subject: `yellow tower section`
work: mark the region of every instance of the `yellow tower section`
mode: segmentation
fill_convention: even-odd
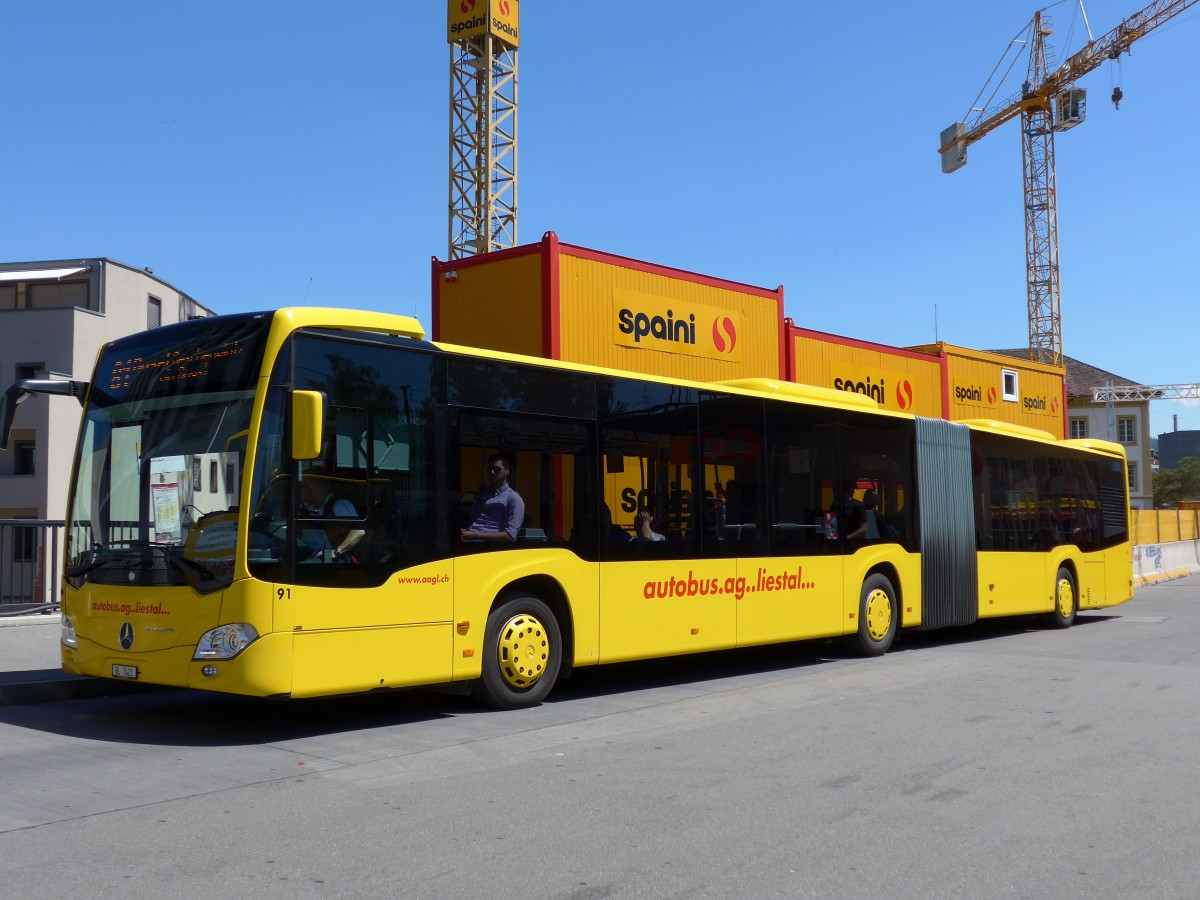
[[[519,44],[519,0],[448,0],[447,38],[450,44],[450,107],[449,259],[457,259],[516,246],[517,239],[517,52]]]

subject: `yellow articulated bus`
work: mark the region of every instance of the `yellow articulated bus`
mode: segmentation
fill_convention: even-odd
[[[1042,614],[1048,624],[1069,627],[1079,609],[1113,606],[1132,597],[1125,458],[1120,446],[987,422],[954,423],[883,411],[870,398],[768,380],[692,383],[430,343],[412,318],[333,309],[287,309],[190,321],[123,338],[102,348],[91,382],[18,381],[6,394],[5,441],[17,401],[33,391],[76,395],[84,406],[68,510],[62,609],[62,666],[70,673],[265,697],[295,698],[459,682],[493,707],[537,704],[573,667],[843,635],[858,653],[882,654],[902,629],[934,629],[1004,615]]]

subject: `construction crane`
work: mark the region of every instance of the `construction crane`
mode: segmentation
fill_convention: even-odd
[[[1032,360],[1057,366],[1062,365],[1062,342],[1054,147],[1053,132],[1067,130],[1082,122],[1086,113],[1086,91],[1072,87],[1079,78],[1130,49],[1132,44],[1200,0],[1158,0],[1131,16],[1099,39],[1092,39],[1054,71],[1048,71],[1046,39],[1053,31],[1052,19],[1036,11],[1029,25],[1027,76],[1019,95],[978,111],[970,122],[958,122],[941,132],[940,154],[943,173],[952,173],[967,163],[967,147],[1018,115],[1022,121],[1029,348]],[[1119,86],[1113,93],[1114,104],[1122,98]]]
[[[450,108],[449,259],[455,259],[516,246],[517,238],[517,52],[519,44],[519,0],[448,0],[447,38],[451,46],[450,75]]]

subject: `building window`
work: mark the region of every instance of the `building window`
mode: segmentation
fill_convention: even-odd
[[[1117,426],[1118,442],[1125,444],[1136,444],[1135,429],[1135,417],[1117,417]]]
[[[1128,475],[1128,485],[1131,492],[1138,490],[1138,472],[1137,463],[1133,462],[1129,462],[1127,465]]]
[[[14,441],[14,452],[13,475],[35,475],[34,465],[36,441],[28,440]]]
[[[209,491],[214,493],[218,492],[218,463],[215,461],[210,461],[209,476]]]
[[[147,313],[147,328],[151,329],[159,327],[161,323],[161,299],[152,296],[148,296]]]
[[[71,307],[88,308],[88,282],[32,283],[27,286],[27,306],[31,308]]]
[[[1003,400],[1007,401],[1016,402],[1019,400],[1019,391],[1018,372],[1014,370],[1002,369],[1002,392]]]
[[[1088,437],[1088,420],[1085,418],[1072,418],[1069,423],[1070,427],[1070,439],[1083,439]]]

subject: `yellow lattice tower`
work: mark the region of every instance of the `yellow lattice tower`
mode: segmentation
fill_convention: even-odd
[[[449,258],[456,259],[515,246],[517,241],[517,51],[519,43],[519,0],[448,0],[448,38],[451,48],[450,73],[450,135]]]

